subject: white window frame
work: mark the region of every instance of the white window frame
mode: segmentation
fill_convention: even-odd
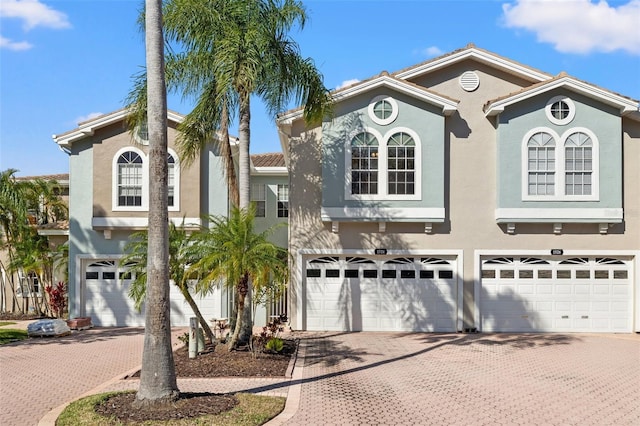
[[[570,123],[574,119],[576,112],[576,108],[574,102],[569,98],[565,96],[555,96],[548,101],[545,107],[545,113],[548,120],[554,124],[559,125],[566,125]],[[551,110],[553,105],[558,102],[563,102],[567,104],[569,111],[567,117],[560,119],[554,117]]]
[[[147,157],[143,151],[133,146],[129,146],[119,149],[113,157],[112,164],[112,211],[148,211],[148,178],[148,162]],[[142,160],[142,180],[141,184],[142,188],[141,195],[141,206],[119,206],[118,187],[119,168],[118,163],[119,158],[123,153],[131,151],[139,155]]]
[[[578,127],[570,128],[560,135],[552,129],[545,127],[538,127],[531,130],[524,135],[521,144],[521,196],[523,201],[599,201],[599,142],[595,134],[589,129],[582,127]],[[556,140],[555,167],[555,178],[554,182],[555,194],[551,195],[530,195],[528,192],[528,176],[529,172],[528,163],[528,141],[534,134],[541,132],[549,133]],[[579,132],[584,133],[591,138],[592,144],[592,172],[591,177],[592,193],[588,195],[566,195],[565,190],[566,177],[565,162],[565,144],[568,137],[573,134]]]
[[[267,217],[267,185],[264,183],[251,183],[250,197],[250,201],[256,203],[256,217]],[[259,201],[260,202],[264,203],[264,215],[259,215],[257,206]],[[258,197],[262,195],[262,198]]]
[[[179,158],[176,152],[173,149],[169,148],[167,150],[169,154],[173,157],[174,161],[174,206],[168,206],[168,211],[180,211],[180,175],[181,175],[180,170],[180,163]]]
[[[112,162],[112,211],[148,211],[149,207],[148,195],[149,181],[149,163],[148,156],[141,150],[133,146],[127,146],[118,150],[114,156]],[[141,206],[122,206],[118,205],[118,159],[126,151],[132,151],[139,155],[142,160],[142,197]],[[168,147],[168,154],[171,154],[174,159],[174,205],[168,207],[168,211],[180,211],[180,160],[176,152],[172,149]]]
[[[344,191],[345,200],[422,200],[422,190],[421,186],[422,178],[422,145],[421,140],[418,135],[414,130],[404,127],[395,127],[383,135],[375,129],[367,127],[350,133],[344,145],[345,157],[345,187]],[[368,132],[374,135],[379,141],[378,148],[378,194],[351,194],[351,162],[352,158],[351,149],[351,144],[353,137],[362,132]],[[415,170],[414,194],[388,194],[388,173],[387,162],[388,158],[387,145],[389,138],[393,135],[402,132],[409,134],[413,139],[415,143],[415,156],[414,160]]]
[[[281,219],[287,219],[289,216],[289,206],[290,208],[289,199],[289,192],[290,188],[288,184],[278,184],[276,188],[276,203],[277,217]],[[286,202],[287,207],[286,210],[287,213],[286,216],[280,216],[280,212],[281,210],[279,206],[280,202]],[[287,198],[286,199],[280,198],[280,188],[282,187],[286,187],[287,194]]]
[[[392,97],[385,95],[381,95],[373,98],[370,102],[368,106],[368,114],[372,121],[377,124],[385,126],[390,124],[394,122],[398,116],[399,110],[398,104]],[[382,119],[376,116],[374,109],[375,105],[381,101],[386,101],[391,105],[392,109],[391,115],[385,119]]]

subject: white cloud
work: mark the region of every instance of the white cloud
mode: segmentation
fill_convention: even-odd
[[[435,57],[440,55],[444,52],[441,49],[436,46],[431,46],[422,50],[422,54],[428,57]]]
[[[70,28],[71,24],[68,20],[67,15],[52,8],[42,3],[38,0],[3,0],[0,3],[0,18],[16,18],[22,20],[24,29],[27,31],[39,26],[56,29]]]
[[[0,35],[0,49],[5,49],[17,51],[29,50],[34,46],[26,41],[19,42],[15,42]]]
[[[99,112],[93,112],[83,116],[79,117],[75,119],[75,123],[78,124],[79,124],[86,121],[91,120],[98,117],[103,115],[103,113]]]
[[[359,82],[361,80],[355,79],[349,79],[351,80],[346,80],[344,81],[336,87],[336,90],[339,89],[346,87]]]
[[[555,0],[516,0],[515,3],[503,4],[504,22],[508,28],[521,28],[534,32],[539,41],[553,44],[556,50],[566,53],[610,52],[620,50],[640,56],[640,0],[631,0],[624,4],[614,7],[603,0],[596,3],[589,0],[575,0],[571,1]]]

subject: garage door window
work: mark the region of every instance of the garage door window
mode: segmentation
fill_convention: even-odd
[[[339,278],[340,276],[340,270],[338,269],[327,269],[325,272],[325,277],[330,278]]]
[[[382,278],[392,279],[396,278],[396,270],[383,270],[382,273]]]
[[[378,276],[378,271],[376,270],[364,270],[363,273],[363,278],[377,278]]]
[[[415,279],[415,270],[401,270],[400,276],[404,279]]]
[[[434,277],[434,271],[432,270],[421,270],[420,273],[420,278],[423,279],[433,279]]]
[[[94,271],[90,271],[86,272],[85,278],[88,280],[94,280],[99,278],[99,273]]]
[[[439,278],[442,279],[452,279],[453,277],[453,271],[439,271]]]
[[[356,269],[349,269],[345,270],[345,278],[358,278],[358,270]]]
[[[317,269],[308,269],[306,272],[306,276],[312,278],[319,278],[321,275],[321,270]]]

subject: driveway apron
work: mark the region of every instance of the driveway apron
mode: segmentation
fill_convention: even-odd
[[[302,350],[305,354],[297,412],[279,424],[296,425],[529,425],[640,425],[640,339],[638,335],[544,334],[415,334],[353,333],[347,334],[331,333],[302,339]]]
[[[144,328],[95,328],[74,333],[61,337],[35,338],[0,346],[0,425],[22,426],[38,424],[39,420],[53,408],[70,401],[84,394],[102,384],[137,367],[141,361],[144,333]]]

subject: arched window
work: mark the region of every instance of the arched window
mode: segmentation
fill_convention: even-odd
[[[593,143],[590,137],[586,134],[582,132],[577,132],[568,136],[565,143],[565,195],[592,195],[593,154]]]
[[[533,134],[529,139],[527,144],[528,174],[528,195],[555,195],[555,180],[556,158],[555,147],[556,143],[552,135],[542,131]]]
[[[378,141],[373,134],[366,132],[362,132],[353,137],[351,144],[351,191],[352,195],[367,194],[378,194]]]
[[[125,151],[118,156],[117,163],[117,206],[122,207],[138,207],[142,206],[143,176],[143,159],[137,152],[131,151]]]
[[[403,132],[399,132],[392,135],[387,142],[387,159],[388,181],[388,194],[415,194],[415,174],[416,169],[415,160],[416,156],[415,149],[416,144],[414,140],[408,133]]]
[[[168,152],[168,161],[167,159],[168,167],[168,207],[175,207],[175,196],[176,166],[176,162],[172,154]]]

